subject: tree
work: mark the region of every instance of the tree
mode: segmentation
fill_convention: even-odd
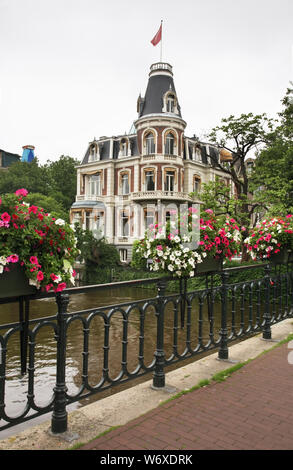
[[[218,161],[214,156],[211,156],[213,163],[225,173],[231,177],[234,184],[237,198],[241,201],[243,206],[242,211],[243,216],[248,213],[252,213],[252,209],[248,210],[249,180],[249,176],[247,172],[245,161],[247,157],[258,150],[259,145],[263,145],[270,140],[273,129],[273,121],[266,116],[266,114],[256,115],[250,114],[242,114],[238,119],[233,116],[222,119],[222,125],[214,128],[208,136],[211,141],[216,144],[219,148],[228,150],[232,156],[231,161],[227,162]]]
[[[26,197],[26,202],[30,203],[29,204],[38,206],[43,208],[46,212],[51,213],[55,215],[59,218],[63,219],[67,222],[69,222],[69,214],[68,212],[64,210],[64,208],[61,203],[57,201],[52,197],[39,193],[29,193]]]
[[[69,211],[71,206],[75,199],[76,194],[77,180],[77,176],[76,167],[79,163],[79,161],[71,157],[62,155],[58,160],[52,162],[48,160],[44,168],[46,172],[48,180],[49,191],[49,195],[53,197],[57,200],[61,202],[65,210]]]
[[[237,118],[232,115],[227,118],[222,119],[220,126],[214,127],[208,136],[208,139],[220,148],[228,151],[231,155],[231,160],[224,162],[218,161],[215,156],[211,155],[211,159],[214,165],[221,169],[225,173],[231,177],[235,187],[236,197],[239,201],[238,210],[238,220],[241,225],[248,228],[253,213],[260,205],[260,201],[252,201],[249,185],[249,175],[247,171],[245,160],[253,153],[258,151],[259,146],[263,146],[271,141],[274,130],[274,120],[268,118],[266,114],[254,115],[251,113],[247,114],[242,114]],[[245,247],[243,253],[243,259],[246,259]]]
[[[279,124],[276,128],[267,147],[261,151],[256,161],[251,180],[251,185],[255,199],[265,206],[269,214],[274,215],[286,214],[293,211],[293,108],[293,88],[288,88],[282,101],[283,109],[279,114]]]
[[[5,193],[14,192],[18,189],[23,188],[27,189],[30,192],[37,193],[41,193],[48,196],[49,188],[46,173],[44,172],[42,167],[39,164],[36,157],[32,162],[18,162],[14,163],[6,170],[0,172],[0,193]]]
[[[242,203],[233,195],[231,195],[231,188],[223,184],[217,176],[215,181],[211,181],[207,183],[203,183],[201,190],[199,194],[194,193],[190,193],[190,196],[195,196],[199,198],[202,202],[201,211],[208,209],[212,209],[216,216],[224,216],[228,215],[237,218],[238,206]]]

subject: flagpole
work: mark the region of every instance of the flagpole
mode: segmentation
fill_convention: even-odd
[[[162,62],[162,43],[163,33],[162,26],[163,20],[161,20],[161,37],[160,52],[160,62]]]

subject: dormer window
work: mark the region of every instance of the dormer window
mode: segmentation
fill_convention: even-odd
[[[167,112],[174,113],[175,105],[175,97],[172,95],[168,95],[167,100]]]
[[[178,110],[177,99],[175,93],[169,90],[164,96],[163,99],[163,112],[171,113],[175,114],[179,114]]]
[[[127,156],[127,153],[128,147],[126,139],[122,139],[120,145],[120,155],[123,156]]]
[[[92,144],[90,147],[89,158],[89,162],[98,160],[99,155],[99,149],[97,144]]]

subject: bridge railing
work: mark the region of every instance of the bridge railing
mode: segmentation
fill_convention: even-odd
[[[183,280],[177,292],[173,293],[167,290],[172,278],[162,277],[72,288],[56,294],[45,294],[11,299],[2,299],[1,303],[19,302],[19,322],[0,324],[0,431],[52,411],[51,428],[52,433],[64,433],[68,426],[68,406],[120,384],[136,379],[152,372],[154,389],[162,389],[165,385],[166,367],[218,348],[218,359],[228,360],[230,343],[262,331],[262,339],[271,339],[271,325],[293,315],[293,271],[291,263],[282,269],[274,269],[268,264],[258,264],[249,266],[224,269],[220,272],[206,275],[205,289],[195,290],[189,287],[189,280]],[[152,283],[156,290],[155,294],[144,299],[68,312],[69,299],[75,295],[122,287],[144,287]],[[20,336],[20,349],[19,353],[21,376],[26,378],[26,393],[22,411],[15,416],[7,412],[7,385],[11,377],[7,374],[9,344],[15,335]],[[36,391],[36,383],[46,379],[38,369],[36,352],[44,330],[52,334],[55,344],[55,368],[52,396],[46,404],[40,404]],[[69,331],[75,326],[81,329],[82,342],[77,374],[79,378],[79,384],[73,393],[68,386],[69,377],[68,365]],[[55,297],[57,309],[56,314],[36,319],[29,319],[29,305],[32,300]],[[235,282],[234,273],[245,272],[245,280]],[[255,268],[262,271],[263,275],[255,277]]]

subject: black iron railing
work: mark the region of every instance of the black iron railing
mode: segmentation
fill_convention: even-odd
[[[66,289],[62,293],[1,300],[1,303],[19,301],[19,322],[0,325],[0,431],[52,411],[51,429],[54,434],[67,431],[67,406],[120,384],[153,372],[153,388],[164,388],[166,367],[218,347],[218,359],[227,360],[229,354],[228,345],[234,341],[261,331],[264,339],[271,339],[271,325],[293,315],[293,274],[292,265],[276,270],[266,264],[224,269],[221,273],[206,276],[206,289],[190,290],[188,283],[182,283],[177,294],[168,293],[169,278],[156,278]],[[75,295],[117,287],[142,287],[153,283],[157,294],[145,299],[83,310],[68,312],[69,298]],[[35,384],[39,373],[35,358],[40,334],[45,329],[52,333],[56,344],[56,358],[55,385],[52,389],[52,398],[44,405],[39,405]],[[16,416],[11,416],[6,409],[6,384],[10,379],[7,375],[7,360],[10,342],[15,335],[20,335],[20,367],[22,376],[26,377],[27,389],[22,411]],[[68,391],[67,363],[68,333],[73,324],[82,328],[82,350],[78,372],[80,383],[75,393]],[[57,313],[43,318],[29,319],[29,304],[32,300],[56,297]],[[97,336],[96,320],[103,335],[102,344],[91,347]],[[245,270],[247,280],[233,283],[233,275]],[[264,276],[255,279],[254,268],[263,269]],[[118,346],[114,361],[111,353]],[[151,316],[152,322],[151,331],[147,325]],[[120,318],[117,330],[116,317]],[[130,348],[133,358],[129,361]],[[131,320],[135,317],[135,328]],[[219,282],[213,282],[216,275]]]

